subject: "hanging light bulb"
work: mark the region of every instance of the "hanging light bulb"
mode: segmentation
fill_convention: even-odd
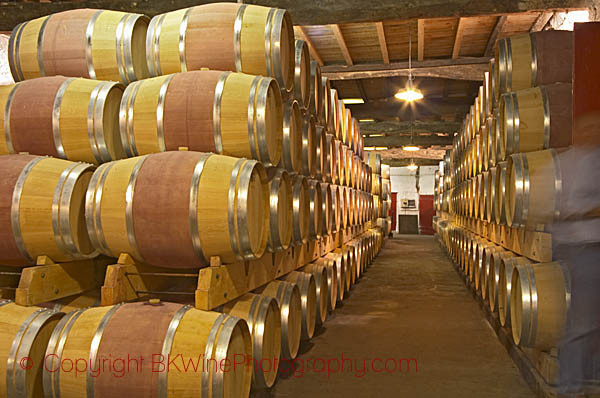
[[[418,167],[415,163],[411,161],[411,162],[407,167],[409,170],[414,171],[418,169]]]
[[[409,102],[411,102],[422,99],[424,97],[421,91],[415,88],[413,82],[414,79],[412,75],[412,43],[409,29],[409,66],[408,81],[406,89],[398,92],[395,94],[395,98]]]

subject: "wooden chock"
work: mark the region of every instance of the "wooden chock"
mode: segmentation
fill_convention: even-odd
[[[127,253],[121,253],[119,256],[117,263],[121,265],[135,265],[136,263],[134,259]]]

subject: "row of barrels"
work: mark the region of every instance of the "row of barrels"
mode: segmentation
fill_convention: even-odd
[[[220,312],[201,311],[188,305],[156,301],[77,309],[67,313],[53,309],[19,306],[9,301],[0,302],[2,346],[0,353],[6,377],[0,377],[0,392],[1,396],[30,397],[76,397],[93,394],[98,397],[121,396],[125,394],[139,394],[141,387],[146,395],[177,397],[183,393],[214,397],[248,397],[251,388],[259,390],[273,386],[278,374],[293,373],[292,361],[298,353],[301,340],[309,340],[366,270],[381,246],[382,234],[376,229],[370,230],[328,255],[223,306]]]
[[[3,134],[0,140],[0,154],[29,153],[97,164],[119,159],[184,148],[191,151],[208,152],[260,160],[265,166],[278,166],[294,173],[299,173],[328,182],[370,190],[372,169],[362,158],[356,148],[348,145],[330,130],[317,124],[311,111],[303,113],[296,99],[283,103],[275,80],[241,73],[210,71],[193,71],[149,79],[133,83],[126,88],[119,83],[98,81],[81,78],[53,77],[40,78],[0,87],[0,102]]]
[[[559,220],[563,211],[561,207],[563,192],[568,181],[563,180],[562,171],[568,159],[562,157],[563,150],[550,149],[541,151],[515,154],[508,157],[508,161],[501,162],[487,170],[447,191],[442,194],[442,210],[458,215],[498,224],[535,230],[541,225],[547,225]]]
[[[276,251],[314,239],[380,217],[381,197],[348,187],[325,183],[299,175],[292,175],[281,169],[266,169],[258,161],[207,153],[175,151],[137,157],[106,163],[97,168],[89,164],[31,155],[0,155],[0,168],[6,173],[0,195],[1,233],[0,264],[22,266],[34,264],[37,256],[44,255],[61,262],[94,257],[101,254],[116,258],[121,253],[128,253],[137,260],[161,267],[192,268],[207,266],[211,256],[219,256],[226,263],[260,258],[266,250]]]
[[[501,325],[510,328],[514,343],[519,346],[547,350],[557,347],[563,335],[566,321],[566,315],[570,301],[571,290],[567,265],[558,262],[544,263],[535,263],[525,257],[520,256],[479,236],[447,222],[440,222],[437,226],[438,233],[444,246],[464,277],[467,284],[480,296],[491,312],[497,312]]]
[[[505,160],[510,154],[565,147],[571,144],[572,61],[573,57],[572,32],[564,31],[546,31],[509,37],[498,41],[496,48],[496,58],[491,60],[489,71],[484,74],[484,80],[474,104],[464,120],[463,127],[455,138],[454,147],[450,155],[450,161],[453,165],[445,181],[445,188],[453,186]]]

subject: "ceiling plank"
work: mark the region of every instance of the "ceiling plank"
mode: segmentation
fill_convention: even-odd
[[[538,32],[542,30],[550,20],[554,14],[555,13],[551,11],[549,12],[544,12],[540,13],[539,17],[535,20],[530,29],[530,32]]]
[[[424,56],[424,19],[418,19],[417,23],[418,31],[418,60],[423,62]]]
[[[460,16],[458,23],[454,44],[452,55],[452,59],[457,59],[459,57],[462,40],[462,39],[464,31],[465,22],[464,24],[465,18],[461,17]]]
[[[330,27],[332,31],[341,50],[347,65],[351,66],[354,64],[341,30],[340,26],[337,24],[331,24]]]
[[[434,116],[437,117],[453,115],[456,122],[467,113],[474,99],[470,95],[469,97],[457,98],[426,99],[409,104],[402,101],[392,99],[384,101],[373,101],[362,104],[349,105],[347,106],[351,111],[352,115],[357,119],[366,119],[370,118],[378,120],[418,120],[424,117]]]
[[[463,57],[455,60],[451,59],[416,61],[412,63],[412,75],[416,77],[425,77],[442,78],[460,80],[483,81],[483,72],[488,71],[489,57]],[[400,62],[389,64],[361,64],[348,67],[337,65],[326,66],[322,68],[322,74],[332,80],[343,80],[377,78],[386,77],[408,76],[409,68],[408,62]]]
[[[387,42],[385,34],[383,22],[377,22],[376,25],[379,43],[382,55],[383,62],[386,64],[390,63],[389,53],[388,51]]]
[[[492,56],[493,52],[499,33],[501,33],[504,26],[507,20],[507,16],[499,16],[497,21],[490,35],[484,54],[484,56]]]
[[[412,164],[418,166],[437,166],[442,159],[415,158],[411,158],[395,159],[397,158],[388,159],[384,158],[381,162],[392,167],[405,167]]]
[[[448,136],[439,136],[435,135],[427,136],[412,136],[407,135],[405,136],[389,136],[365,137],[365,146],[377,146],[381,147],[385,146],[389,148],[400,147],[407,145],[415,145],[423,148],[433,146],[447,146],[453,144],[453,139]]]
[[[538,11],[586,9],[595,6],[596,0],[479,0],[475,1],[455,0],[442,1],[438,0],[378,0],[375,7],[372,2],[360,0],[243,0],[247,4],[254,4],[285,9],[289,10],[294,24],[307,25],[324,25],[337,23],[364,22],[375,22],[391,19],[437,18],[463,16],[497,15]],[[0,8],[0,30],[12,30],[18,23],[54,13],[82,7],[83,2],[76,0],[47,2],[3,2]],[[140,13],[150,16],[188,7],[214,2],[214,0],[180,0],[176,1],[154,0],[135,1],[129,0],[91,0],[85,2],[85,7]]]
[[[320,66],[324,65],[322,58],[314,46],[314,45],[305,30],[304,27],[300,26],[296,26],[294,27],[296,34],[297,32],[298,36],[307,43],[311,56],[317,61]]]
[[[444,133],[453,136],[454,133],[460,130],[461,126],[461,122],[433,121],[417,121],[413,122],[403,121],[377,121],[373,122],[360,122],[360,129],[363,134],[378,133],[382,133],[388,136],[405,134],[426,132],[433,133]]]

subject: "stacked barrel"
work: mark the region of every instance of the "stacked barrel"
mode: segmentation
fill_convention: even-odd
[[[461,226],[473,222],[489,229],[514,231],[516,237],[545,229],[561,217],[561,191],[565,183],[561,171],[565,164],[560,154],[571,144],[573,39],[571,31],[545,31],[509,37],[498,41],[495,52],[476,99],[443,163],[447,166],[437,182],[438,211],[443,212],[436,225],[439,236],[468,283],[485,302],[491,312],[497,312],[501,325],[510,328],[515,344],[540,350],[548,350],[557,346],[563,334],[570,297],[569,273],[566,264],[556,262],[538,263],[493,242]]]
[[[226,265],[291,254],[311,245],[336,242],[333,251],[311,263],[297,264],[296,270],[225,304],[218,313],[161,301],[79,309],[68,313],[23,307],[7,302],[0,304],[5,359],[10,365],[1,395],[18,396],[76,397],[94,392],[100,396],[124,396],[135,391],[131,373],[117,379],[106,373],[97,377],[88,372],[83,385],[74,373],[52,371],[61,363],[53,362],[41,369],[44,355],[62,361],[85,355],[92,364],[101,357],[137,354],[144,356],[177,354],[197,359],[199,353],[217,361],[245,357],[242,370],[230,372],[219,366],[196,377],[192,371],[175,375],[144,368],[149,395],[249,396],[250,388],[267,389],[276,381],[279,358],[294,359],[301,341],[310,339],[373,260],[389,230],[389,170],[382,176],[381,157],[364,154],[364,141],[357,122],[310,56],[306,42],[294,39],[292,20],[286,10],[234,3],[214,3],[178,10],[150,18],[139,14],[86,9],[68,11],[21,23],[10,34],[9,62],[16,84],[0,87],[0,104],[3,111],[0,165],[5,177],[0,192],[1,237],[0,264],[19,268],[35,265],[39,255],[60,262],[127,255],[137,263],[163,268],[196,269],[208,266],[214,256]],[[35,366],[31,369],[14,365],[24,356],[32,357]]]

